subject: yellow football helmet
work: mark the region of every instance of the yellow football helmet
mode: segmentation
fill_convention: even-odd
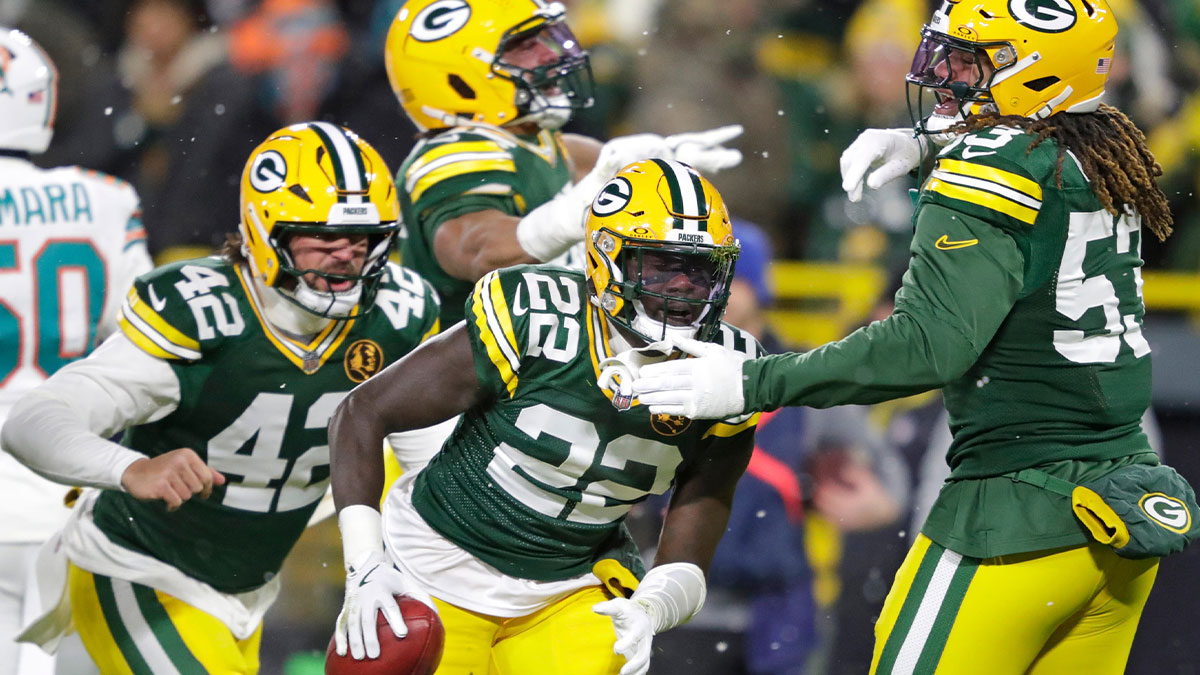
[[[1105,0],[945,0],[925,27],[907,81],[923,89],[942,90],[935,95],[944,100],[950,91],[963,114],[986,112],[1040,119],[1061,112],[1082,113],[1095,111],[1104,92],[1114,51],[1117,23]],[[994,72],[989,73],[977,66],[962,65],[984,59]]]
[[[550,130],[563,126],[575,109],[591,106],[593,85],[588,57],[565,22],[563,4],[538,0],[409,0],[403,4],[389,30],[385,48],[385,66],[393,89],[410,120],[421,130],[474,122],[496,126],[530,121]]]
[[[251,153],[241,179],[239,231],[242,239],[242,249],[252,274],[268,286],[279,288],[285,297],[313,313],[334,318],[350,318],[370,310],[398,229],[399,206],[389,168],[376,150],[350,130],[323,121],[295,124],[274,132]],[[368,254],[362,270],[358,275],[342,275],[296,268],[287,242],[291,234],[363,234],[368,236]],[[342,292],[320,292],[308,286],[302,277],[313,272],[329,281],[355,281],[353,288]]]
[[[585,238],[589,299],[616,322],[650,344],[670,336],[707,340],[717,331],[729,296],[729,286],[740,247],[733,234],[732,225],[724,203],[714,186],[688,165],[672,160],[648,159],[626,166],[600,190],[587,213]]]

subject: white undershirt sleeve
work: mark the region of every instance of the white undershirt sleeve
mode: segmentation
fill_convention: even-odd
[[[146,456],[105,439],[129,427],[161,419],[176,409],[180,399],[180,386],[173,370],[167,362],[145,353],[119,332],[109,338],[88,357],[65,366],[41,385],[17,401],[0,433],[0,444],[30,469],[48,479],[65,484],[122,490],[121,477],[131,463]]]

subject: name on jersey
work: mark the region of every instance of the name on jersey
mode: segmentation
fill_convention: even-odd
[[[26,186],[18,188],[3,188],[0,192],[0,225],[20,225],[89,222],[94,221],[89,195],[83,183],[74,182],[66,185],[60,184],[47,184],[40,186]]]

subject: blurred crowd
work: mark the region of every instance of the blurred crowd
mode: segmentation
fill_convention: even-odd
[[[233,214],[241,162],[257,140],[284,123],[317,118],[349,126],[374,145],[395,168],[413,142],[413,132],[388,85],[381,55],[385,33],[402,0],[116,0],[82,3],[59,0],[0,0],[0,23],[21,27],[47,48],[60,68],[62,91],[55,140],[40,164],[80,164],[130,180],[142,195],[151,250],[160,262],[216,246],[231,223],[215,221],[211,214]],[[910,212],[906,180],[896,182],[859,203],[849,203],[840,189],[839,154],[862,128],[909,126],[904,77],[930,7],[925,0],[670,0],[570,0],[570,24],[590,52],[598,89],[597,105],[576,118],[570,128],[602,139],[636,130],[671,133],[738,122],[748,130],[738,144],[747,157],[741,169],[721,177],[721,188],[736,215],[764,226],[781,258],[878,264],[889,270],[906,262]],[[1145,130],[1164,169],[1163,185],[1172,202],[1178,230],[1169,247],[1147,243],[1148,267],[1200,270],[1200,210],[1194,197],[1200,177],[1200,93],[1200,6],[1191,2],[1113,0],[1121,30],[1109,97]]]
[[[916,0],[569,0],[569,23],[591,54],[598,100],[566,128],[603,139],[637,130],[669,134],[740,122],[747,131],[736,143],[746,157],[741,167],[720,175],[719,186],[735,216],[762,227],[738,232],[743,241],[761,242],[737,269],[748,288],[729,308],[746,314],[732,321],[749,329],[761,323],[772,296],[764,271],[771,258],[864,263],[895,271],[907,262],[913,181],[896,181],[852,204],[840,189],[839,153],[865,127],[909,127],[904,78],[931,5]],[[0,24],[24,29],[49,52],[61,75],[56,133],[48,152],[35,159],[42,166],[77,164],[126,178],[141,194],[150,251],[159,263],[213,250],[234,226],[241,169],[250,150],[271,131],[290,122],[319,119],[347,126],[374,145],[395,170],[413,144],[415,133],[388,84],[381,53],[387,29],[402,0],[0,0]],[[760,569],[737,568],[737,556],[720,558],[712,612],[727,611],[693,627],[711,652],[698,652],[685,631],[678,639],[679,672],[703,672],[687,655],[714,665],[724,653],[747,668],[758,648],[759,664],[792,641],[813,655],[807,672],[864,672],[870,656],[870,624],[921,516],[921,492],[942,479],[921,477],[927,457],[941,465],[945,425],[940,399],[933,395],[823,421],[819,417],[774,420],[775,430],[789,430],[777,453],[764,433],[764,452],[794,469],[795,494],[772,482],[769,462],[748,475],[773,489],[765,506],[742,515],[752,524],[776,507],[781,528],[769,536],[795,539],[787,559],[757,559]],[[1148,239],[1144,255],[1150,268],[1200,272],[1200,91],[1200,2],[1110,0],[1121,27],[1109,98],[1145,130],[1165,175],[1160,179],[1175,214],[1176,232],[1168,247]],[[263,672],[285,667],[305,673],[305,653],[322,649],[341,599],[341,566],[334,523],[328,521],[303,540],[285,572],[294,581],[267,622]],[[753,604],[765,574],[772,595],[764,606],[774,617],[799,616],[792,632],[763,646],[736,642],[743,629],[754,625]],[[735,537],[729,546],[754,547],[755,542]],[[798,599],[787,590],[798,584],[806,590]],[[763,667],[752,672],[803,672]],[[318,651],[310,661],[320,673]]]

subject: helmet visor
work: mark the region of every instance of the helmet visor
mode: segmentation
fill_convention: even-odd
[[[630,291],[626,297],[640,303],[648,318],[668,326],[699,328],[719,321],[729,294],[729,282],[732,275],[733,257],[718,254],[721,247],[697,246],[684,250],[677,248],[630,246],[626,249],[623,272]]]
[[[542,17],[533,17],[509,30],[501,40],[492,70],[516,84],[516,106],[524,113],[552,108],[580,109],[592,105],[594,86],[588,55],[561,17],[548,20]]]
[[[921,87],[935,89],[940,100],[951,98],[963,101],[990,101],[989,85],[994,70],[985,52],[976,44],[948,36],[925,27],[922,31],[922,39],[905,80]]]

